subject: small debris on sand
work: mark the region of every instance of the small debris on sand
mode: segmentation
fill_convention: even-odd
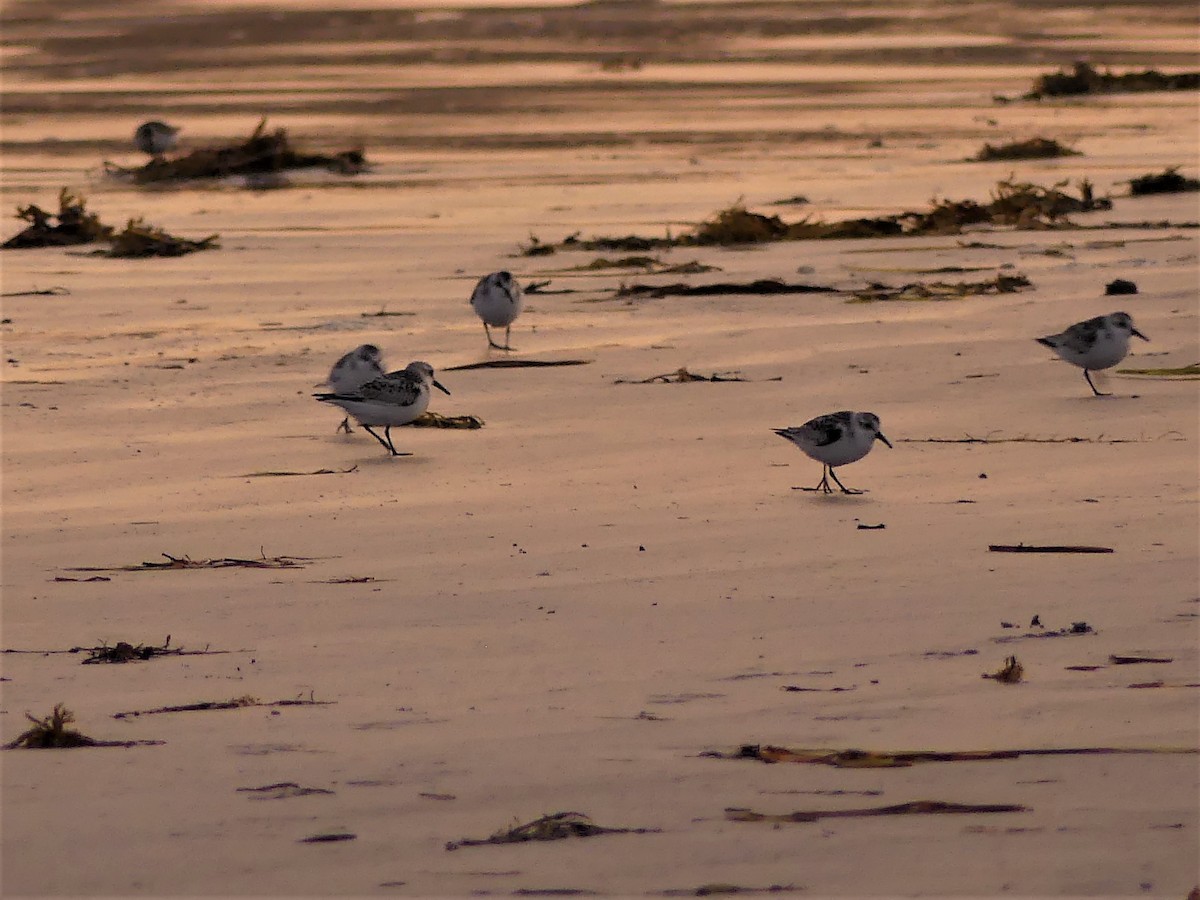
[[[1002,668],[993,673],[983,673],[980,677],[1006,684],[1016,684],[1021,682],[1023,678],[1024,668],[1015,656],[1009,656]]]
[[[996,145],[985,143],[972,159],[974,161],[1004,161],[1053,158],[1082,155],[1081,153],[1054,140],[1040,137]]]
[[[1200,191],[1200,180],[1184,176],[1180,174],[1177,167],[1169,167],[1161,173],[1144,175],[1130,180],[1130,196],[1137,196],[1168,193]]]
[[[605,834],[643,834],[660,832],[658,828],[615,828],[596,825],[587,815],[576,812],[560,812],[540,817],[530,822],[518,825],[508,829],[503,829],[484,839],[466,839],[448,842],[445,846],[446,850],[455,850],[462,847],[526,842],[531,841],[551,841],[574,837],[587,837]]]

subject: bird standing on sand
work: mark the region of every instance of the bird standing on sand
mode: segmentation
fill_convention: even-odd
[[[523,309],[523,296],[520,286],[509,271],[498,271],[485,276],[479,280],[472,293],[470,303],[484,325],[489,347],[508,351],[512,350],[509,337],[511,325]],[[494,342],[490,333],[490,327],[505,327],[505,345],[501,346]]]
[[[1060,333],[1035,339],[1039,343],[1051,349],[1062,359],[1084,369],[1085,377],[1095,396],[1112,396],[1098,390],[1090,378],[1090,372],[1109,368],[1118,364],[1128,354],[1131,335],[1146,341],[1150,340],[1134,327],[1132,318],[1125,312],[1115,312],[1076,323]]]
[[[338,395],[353,395],[366,383],[385,374],[380,349],[374,345],[364,344],[342,356],[333,366],[326,382],[331,387],[331,393]],[[348,415],[336,430],[351,433]]]
[[[449,391],[435,379],[433,369],[427,362],[413,361],[404,370],[386,374],[364,383],[356,391],[343,393],[335,392],[313,394],[316,399],[336,405],[352,416],[383,446],[394,456],[412,455],[396,451],[390,437],[390,427],[408,424],[424,413],[430,403],[431,385],[449,395]],[[384,437],[380,437],[370,426],[384,426]]]
[[[135,130],[134,141],[137,149],[153,157],[160,157],[168,151],[175,145],[180,128],[154,119],[143,123]]]
[[[776,434],[790,441],[811,458],[823,464],[823,478],[815,489],[831,494],[830,477],[845,494],[860,494],[864,492],[846,488],[835,475],[833,468],[863,459],[870,451],[877,439],[891,448],[891,443],[880,430],[880,420],[875,414],[867,412],[840,411],[815,418],[801,426],[775,429]]]

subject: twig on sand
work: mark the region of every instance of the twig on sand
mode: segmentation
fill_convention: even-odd
[[[336,701],[317,701],[310,699],[281,700],[265,702],[248,695],[225,701],[211,701],[172,706],[168,706],[145,710],[138,710],[115,713],[112,717],[116,719],[133,718],[148,715],[182,712],[237,709],[251,707],[313,706],[334,705]]]
[[[465,839],[447,842],[445,850],[455,850],[462,847],[535,841],[550,841],[574,837],[587,837],[605,834],[632,833],[636,834],[657,833],[661,829],[653,828],[635,828],[607,827],[596,825],[587,815],[576,812],[561,812],[543,816],[530,822],[518,825],[508,829],[503,829],[484,839]]]
[[[245,478],[275,477],[311,476],[337,474],[349,474],[357,471],[359,466],[355,465],[345,469],[320,469],[306,472],[281,470],[277,471],[263,471],[240,474],[232,477]]]
[[[1113,548],[1096,546],[1074,545],[1044,545],[1046,546],[1020,544],[1016,545],[1007,545],[993,544],[988,547],[990,552],[1023,553],[1049,553],[1072,554],[1111,553],[1115,552]]]
[[[492,369],[569,366],[590,364],[593,360],[581,359],[542,360],[504,359],[495,359],[474,363],[464,364],[445,368],[441,371],[460,371],[480,369]]]
[[[864,817],[921,814],[933,814],[1000,813],[1029,811],[1027,807],[1016,804],[964,804],[939,801],[914,801],[888,806],[835,810],[805,810],[782,814],[770,814],[760,813],[744,808],[725,808],[726,820],[737,822],[769,822],[773,823],[812,822],[824,818]]]

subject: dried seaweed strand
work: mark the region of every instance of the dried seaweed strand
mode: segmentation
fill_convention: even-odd
[[[1017,804],[964,804],[939,801],[914,801],[894,805],[840,810],[804,810],[781,814],[758,813],[746,808],[725,808],[726,820],[738,822],[769,822],[774,823],[811,822],[826,818],[864,817],[921,814],[984,814],[1028,811],[1028,807]]]
[[[724,759],[753,759],[767,763],[782,762],[827,765],[842,768],[899,768],[925,762],[985,761],[1014,759],[1024,756],[1108,755],[1175,754],[1200,754],[1200,748],[1179,747],[1129,748],[1095,747],[1069,748],[1046,748],[964,751],[867,751],[856,749],[831,750],[825,749],[791,748],[767,745],[747,744],[733,752],[705,751],[702,756]]]
[[[189,557],[173,557],[166,553],[162,553],[168,562],[145,561],[139,565],[109,566],[67,567],[65,571],[96,572],[123,571],[148,571],[190,569],[246,568],[274,569],[285,568],[302,568],[304,562],[313,561],[314,558],[281,556],[270,558],[262,557],[258,559],[226,558],[193,560]]]
[[[348,474],[357,471],[359,466],[355,465],[345,469],[321,469],[307,472],[293,471],[265,471],[246,473],[232,477],[242,478],[275,477],[310,476],[337,474]]]
[[[321,701],[298,699],[291,700],[261,701],[252,696],[247,695],[226,701],[211,701],[180,705],[162,707],[151,709],[120,712],[112,715],[114,719],[134,718],[147,715],[182,712],[237,709],[251,707],[313,706],[334,705],[336,701]]]

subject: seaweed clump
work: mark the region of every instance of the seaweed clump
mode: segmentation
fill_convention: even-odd
[[[1200,88],[1200,72],[1189,72],[1170,75],[1153,69],[1117,74],[1108,71],[1100,72],[1086,62],[1080,61],[1075,63],[1070,72],[1062,71],[1042,75],[1037,78],[1031,91],[1021,98],[1028,100],[1040,100],[1046,97],[1073,96],[1095,94],[1187,90]]]
[[[31,223],[24,229],[3,243],[1,249],[18,249],[54,246],[70,246],[110,239],[113,233],[113,228],[102,223],[97,215],[87,210],[84,198],[74,194],[64,186],[59,193],[59,211],[55,213],[48,212],[33,204],[18,208],[17,218]]]
[[[1033,286],[1027,277],[1018,273],[1010,275],[1001,273],[994,278],[982,281],[948,283],[939,281],[910,283],[898,287],[894,287],[879,283],[872,283],[867,289],[856,291],[852,302],[900,301],[936,301],[958,299],[970,296],[993,295],[1019,292]]]
[[[1178,167],[1169,167],[1161,173],[1155,174],[1151,173],[1130,180],[1130,196],[1136,196],[1166,193],[1200,191],[1200,180],[1187,177],[1179,173]]]
[[[26,717],[33,725],[11,742],[5,745],[5,749],[43,749],[97,746],[100,742],[66,726],[75,721],[74,714],[61,703],[55,705],[50,715],[44,718],[37,718],[26,712]]]
[[[726,209],[719,211],[713,219],[703,222],[692,233],[690,242],[699,245],[724,245],[769,242],[784,239],[788,236],[789,228],[779,216],[768,216],[751,212],[739,201]]]
[[[974,161],[994,161],[1043,159],[1082,155],[1080,152],[1064,145],[1054,139],[1036,137],[1021,141],[1016,141],[1005,144],[995,145],[986,142],[973,158]]]
[[[129,220],[123,231],[111,237],[112,245],[108,250],[97,251],[96,255],[119,258],[176,257],[203,250],[219,247],[216,241],[220,235],[214,234],[197,241],[177,237],[160,228],[147,224],[141,217]]]
[[[1072,213],[1112,209],[1112,200],[1095,196],[1092,183],[1084,178],[1079,183],[1077,196],[1067,191],[1068,179],[1047,187],[1011,179],[997,182],[989,201],[933,199],[928,210],[899,212],[880,216],[827,222],[806,217],[790,224],[777,216],[767,216],[749,211],[740,200],[701,223],[691,232],[676,237],[646,238],[633,235],[620,238],[601,237],[581,240],[576,233],[555,244],[537,240],[522,249],[523,255],[543,255],[562,250],[617,250],[639,252],[665,247],[750,244],[789,240],[868,238],[907,236],[955,235],[972,225],[1009,226],[1024,230],[1072,226],[1066,217]]]
[[[184,156],[172,158],[154,157],[141,167],[127,168],[105,161],[106,172],[111,176],[140,184],[242,175],[251,176],[273,175],[288,169],[320,167],[337,174],[352,175],[361,173],[369,167],[362,148],[355,148],[332,154],[306,153],[292,148],[286,129],[278,128],[270,132],[266,130],[267,120],[264,116],[249,138],[240,142],[224,146],[200,148]]]
[[[658,828],[638,828],[606,827],[595,824],[587,815],[576,812],[561,812],[543,816],[530,822],[518,825],[508,829],[503,829],[484,839],[464,839],[448,842],[444,847],[451,852],[462,847],[495,844],[521,843],[532,841],[552,841],[575,837],[588,837],[606,834],[620,834],[627,833],[642,834],[659,832]]]

